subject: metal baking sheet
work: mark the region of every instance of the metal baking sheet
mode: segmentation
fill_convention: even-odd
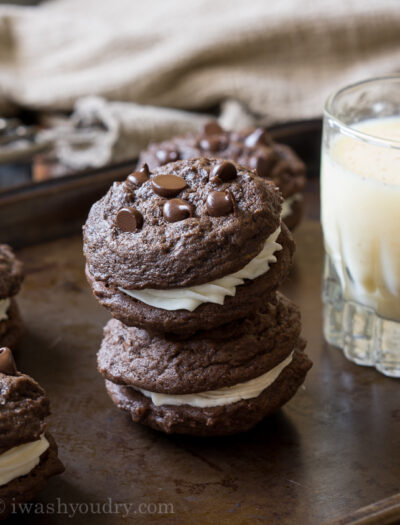
[[[318,221],[307,220],[296,233],[297,247],[296,263],[285,292],[301,306],[303,320],[303,332],[308,341],[308,352],[314,363],[304,386],[286,407],[248,433],[226,438],[205,439],[181,436],[168,436],[132,423],[127,416],[116,409],[106,394],[102,380],[96,369],[95,356],[108,315],[93,298],[84,278],[80,235],[24,249],[19,253],[26,265],[27,276],[19,302],[28,328],[17,357],[21,369],[32,374],[47,390],[52,402],[51,428],[60,446],[60,455],[66,466],[66,472],[50,483],[40,499],[44,504],[64,503],[71,514],[78,503],[81,514],[75,514],[76,523],[126,524],[122,510],[117,514],[84,512],[93,504],[131,504],[129,519],[136,523],[221,524],[243,523],[318,524],[393,494],[400,489],[400,414],[398,382],[387,378],[370,369],[356,366],[346,361],[339,350],[325,345],[321,333],[320,281],[322,258],[321,230]],[[66,514],[46,515],[46,523],[71,523]],[[29,523],[42,523],[43,516],[29,516]],[[167,513],[158,513],[159,509],[174,510]]]
[[[95,191],[86,192],[85,202],[77,205],[74,225],[65,226],[68,214],[56,219],[60,225],[53,236],[63,236],[55,241],[26,246],[44,238],[39,227],[32,227],[36,237],[24,236],[18,212],[22,205],[33,222],[40,203],[51,218],[51,195],[35,199],[29,191],[8,205],[18,223],[9,223],[9,236],[17,235],[19,245],[25,247],[18,252],[25,264],[27,275],[19,300],[27,330],[16,357],[21,370],[31,374],[46,388],[52,402],[51,430],[57,440],[67,472],[52,481],[23,517],[15,517],[9,523],[84,524],[155,523],[188,524],[323,524],[347,515],[340,523],[360,523],[359,516],[370,516],[368,523],[395,523],[380,520],[379,516],[396,515],[393,504],[370,505],[400,491],[400,404],[399,383],[368,368],[359,367],[347,361],[339,350],[325,344],[322,335],[322,308],[320,295],[323,249],[319,217],[318,178],[310,178],[307,191],[307,218],[295,234],[297,249],[293,271],[283,291],[301,306],[304,335],[308,341],[307,351],[314,363],[304,385],[283,410],[259,424],[250,432],[226,438],[201,438],[165,435],[131,422],[128,416],[116,409],[106,394],[103,381],[96,369],[96,355],[108,313],[97,304],[85,280],[81,238],[79,234],[65,237],[78,229],[92,199],[109,184],[113,174],[107,169],[95,181]],[[310,169],[317,173],[320,124],[308,123],[313,139],[304,142],[305,126],[280,128],[281,136],[304,150]],[[123,178],[126,167],[114,174]]]

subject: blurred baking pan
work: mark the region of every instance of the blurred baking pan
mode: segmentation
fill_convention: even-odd
[[[0,165],[0,179],[8,182],[6,187],[0,186],[0,240],[11,244],[16,248],[68,235],[78,231],[84,222],[91,204],[104,194],[113,181],[122,180],[135,168],[136,160],[78,173],[62,176],[58,172],[56,178],[47,178],[43,172],[48,168],[40,162],[40,157],[32,161]],[[292,146],[308,165],[310,179],[318,176],[319,150],[321,131],[321,120],[312,120],[281,124],[270,129],[276,139]],[[59,169],[53,166],[53,170]]]

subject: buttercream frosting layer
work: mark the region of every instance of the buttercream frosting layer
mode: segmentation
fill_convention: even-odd
[[[244,284],[245,279],[253,280],[268,271],[271,265],[277,261],[275,253],[283,249],[277,241],[281,231],[281,227],[278,227],[267,239],[260,253],[239,271],[234,273],[204,284],[189,287],[172,289],[159,289],[127,290],[123,288],[118,288],[124,293],[148,305],[166,310],[184,310],[193,311],[199,306],[204,303],[213,303],[222,305],[226,296],[234,296],[236,293],[236,287]]]

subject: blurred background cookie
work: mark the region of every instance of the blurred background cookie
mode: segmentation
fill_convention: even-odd
[[[303,211],[303,193],[306,183],[306,167],[304,163],[290,147],[282,144],[276,143],[265,128],[249,128],[238,131],[226,131],[215,121],[210,121],[203,126],[202,132],[197,134],[191,133],[175,137],[160,143],[153,143],[140,154],[138,167],[146,163],[152,169],[180,159],[189,159],[201,157],[211,157],[232,160],[256,172],[259,176],[272,180],[279,188],[284,198],[281,214],[285,222],[290,229],[294,229],[300,222]]]

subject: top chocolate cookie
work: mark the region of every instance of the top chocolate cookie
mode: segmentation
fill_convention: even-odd
[[[84,228],[84,250],[89,271],[94,279],[110,285],[132,290],[148,288],[166,289],[206,283],[240,270],[261,251],[267,238],[279,228],[282,197],[275,185],[241,166],[231,162],[203,158],[176,162],[149,171],[147,167],[129,176],[125,182],[114,184],[103,198],[93,205]]]
[[[209,122],[204,127],[201,134],[189,134],[178,136],[160,143],[151,144],[140,156],[139,165],[147,163],[150,169],[181,159],[189,159],[201,157],[209,157],[230,159],[252,170],[256,170],[258,175],[273,180],[280,189],[285,199],[297,194],[304,189],[306,181],[306,170],[305,165],[290,147],[274,142],[270,134],[263,128],[248,128],[240,131],[229,132],[224,130],[215,122]]]
[[[10,246],[4,244],[0,244],[0,300],[14,296],[18,293],[23,277],[22,263],[16,258]]]

